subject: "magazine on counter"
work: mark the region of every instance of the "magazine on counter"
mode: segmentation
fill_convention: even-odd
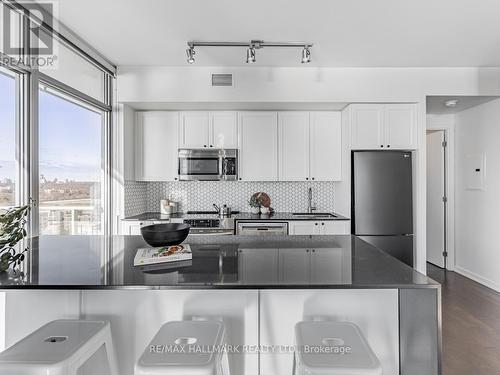
[[[134,266],[142,266],[152,264],[166,263],[190,260],[192,259],[192,254],[191,249],[189,244],[184,244],[178,245],[152,248],[142,248],[138,249],[134,259]]]

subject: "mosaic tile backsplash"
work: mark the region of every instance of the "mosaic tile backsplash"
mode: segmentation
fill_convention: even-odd
[[[138,214],[146,211],[159,212],[159,201],[169,197],[180,202],[181,211],[194,210],[212,210],[212,203],[221,204],[228,204],[234,210],[245,212],[249,211],[248,201],[253,193],[263,191],[270,195],[271,205],[276,211],[285,212],[305,212],[308,204],[308,196],[307,191],[310,186],[313,190],[313,203],[319,212],[330,212],[334,210],[334,182],[246,182],[236,181],[232,182],[224,181],[185,181],[180,182],[126,182],[125,189],[125,215],[129,216]]]

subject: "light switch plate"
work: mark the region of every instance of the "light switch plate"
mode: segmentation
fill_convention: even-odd
[[[468,190],[484,190],[485,186],[485,154],[470,154],[466,155],[465,164],[465,188]]]

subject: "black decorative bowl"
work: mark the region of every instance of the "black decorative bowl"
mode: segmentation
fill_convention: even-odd
[[[185,240],[189,233],[190,225],[182,223],[170,223],[168,224],[157,224],[141,227],[141,233],[144,240],[150,245],[154,247],[177,245],[181,243]]]

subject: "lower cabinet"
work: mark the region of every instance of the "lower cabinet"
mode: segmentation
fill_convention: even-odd
[[[289,222],[289,235],[335,235],[350,234],[350,220],[339,220],[337,221],[293,221]]]
[[[121,234],[124,235],[141,235],[141,231],[140,230],[142,226],[144,226],[163,223],[168,223],[168,221],[149,221],[129,220],[123,220],[122,223],[121,230]]]
[[[247,248],[240,248],[238,256],[238,271],[239,279],[244,283],[261,283],[278,282],[278,249],[276,248],[263,249]]]

